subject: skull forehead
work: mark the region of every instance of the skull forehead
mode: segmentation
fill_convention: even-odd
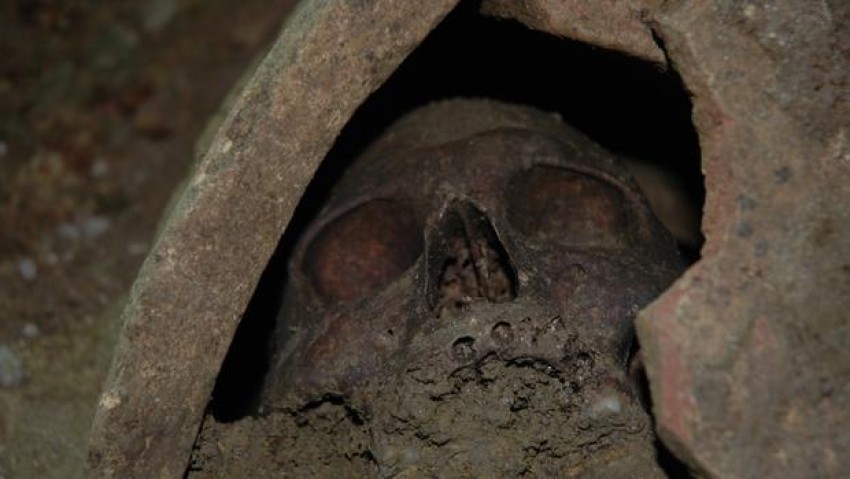
[[[555,138],[572,145],[577,151],[601,150],[597,145],[563,122],[558,114],[544,112],[530,107],[487,100],[475,99],[452,99],[426,105],[405,115],[390,127],[367,151],[365,157],[380,156],[381,152],[426,148],[450,143],[490,131],[502,129],[510,130],[515,129],[533,131]]]
[[[440,102],[425,106],[405,116],[392,126],[351,166],[335,189],[326,209],[329,213],[374,196],[401,196],[438,201],[434,196],[478,196],[477,200],[486,201],[502,194],[505,183],[511,174],[538,164],[574,169],[585,174],[601,176],[633,194],[638,190],[631,177],[615,157],[582,134],[562,122],[558,116],[522,106],[482,100],[461,99]]]

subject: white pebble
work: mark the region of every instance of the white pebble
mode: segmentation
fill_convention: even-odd
[[[583,414],[584,416],[592,420],[597,420],[605,418],[611,418],[616,416],[622,411],[622,404],[615,391],[606,391],[585,407]]]
[[[37,337],[40,333],[38,326],[30,322],[24,324],[22,331],[22,336],[29,338],[33,338]]]
[[[43,258],[44,262],[50,265],[56,265],[59,261],[59,257],[55,252],[51,251],[44,254]]]
[[[618,398],[614,395],[610,395],[604,397],[597,402],[595,406],[596,411],[604,415],[609,414],[618,414],[621,410],[621,404]]]
[[[30,258],[24,258],[19,260],[17,265],[20,276],[25,280],[30,281],[34,280],[37,276],[37,266],[35,262]]]
[[[92,164],[90,173],[93,178],[101,178],[106,176],[109,170],[109,165],[104,159],[98,159]]]
[[[63,223],[59,225],[57,232],[60,237],[66,239],[71,240],[75,240],[79,239],[80,235],[80,228],[73,224],[67,223]]]
[[[23,378],[23,368],[20,359],[5,345],[0,345],[0,387],[13,387],[19,385]]]
[[[173,20],[178,11],[178,3],[174,0],[150,0],[147,6],[144,10],[144,26],[146,31],[151,32],[157,32],[161,30]]]
[[[110,226],[110,220],[106,217],[98,216],[88,218],[82,222],[82,229],[84,237],[89,240],[97,238],[106,232]]]

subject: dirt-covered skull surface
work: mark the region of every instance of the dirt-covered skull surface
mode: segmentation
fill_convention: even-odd
[[[456,100],[427,106],[400,120],[355,163],[333,190],[330,200],[302,237],[290,259],[289,276],[276,331],[274,361],[264,389],[262,414],[225,425],[207,418],[193,460],[196,475],[263,477],[288,472],[298,477],[657,477],[664,477],[657,464],[652,425],[628,365],[633,348],[633,320],[637,312],[661,292],[684,270],[673,239],[654,217],[636,185],[613,156],[551,115],[527,108],[486,101]]]

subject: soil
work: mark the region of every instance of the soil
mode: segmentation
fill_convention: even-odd
[[[667,478],[656,462],[651,419],[636,403],[619,400],[617,392],[607,390],[592,373],[585,376],[578,371],[588,366],[581,354],[571,364],[554,366],[541,359],[513,358],[491,353],[449,373],[442,358],[433,357],[409,366],[393,380],[367,385],[351,396],[328,393],[304,402],[292,397],[290,405],[231,423],[220,422],[208,414],[199,437],[188,478],[279,477],[282,470],[299,477],[571,477],[594,478],[622,477]],[[456,359],[475,355],[474,348],[455,348]]]
[[[74,477],[79,476],[91,417],[107,369],[123,300],[155,235],[156,225],[171,195],[194,160],[196,143],[231,87],[272,38],[294,1],[152,0],[141,2],[60,1],[4,2],[0,11],[0,184],[0,477]]]

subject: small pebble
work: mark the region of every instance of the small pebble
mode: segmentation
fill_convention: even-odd
[[[38,326],[30,322],[24,324],[22,331],[22,336],[29,338],[33,338],[37,337],[40,333]]]
[[[7,345],[0,345],[0,387],[13,387],[19,385],[23,378],[23,368],[20,360]]]
[[[616,393],[612,391],[605,391],[601,395],[596,397],[594,401],[584,407],[583,416],[593,421],[605,418],[612,418],[620,414],[622,410],[622,405]]]
[[[106,176],[109,170],[108,164],[105,160],[101,159],[97,159],[92,165],[90,173],[93,178],[101,178]]]
[[[50,251],[45,254],[43,258],[44,262],[50,265],[56,265],[59,261],[59,256],[54,252]]]
[[[107,217],[99,216],[91,217],[83,221],[81,225],[84,237],[89,240],[97,238],[106,232],[110,226],[110,221]]]
[[[595,406],[596,411],[601,414],[618,414],[621,410],[622,406],[618,398],[614,395],[610,395],[603,398],[596,403]]]
[[[20,276],[25,280],[30,281],[34,280],[37,276],[37,266],[35,262],[30,258],[24,258],[19,260],[17,265]]]
[[[73,224],[69,223],[63,223],[59,225],[57,232],[60,237],[65,239],[72,240],[78,240],[81,234],[79,227]]]
[[[4,157],[8,152],[8,146],[6,142],[2,141],[0,141],[0,157]]]
[[[144,8],[144,26],[146,31],[151,32],[156,32],[160,31],[174,19],[178,9],[178,3],[174,0],[150,0]]]

